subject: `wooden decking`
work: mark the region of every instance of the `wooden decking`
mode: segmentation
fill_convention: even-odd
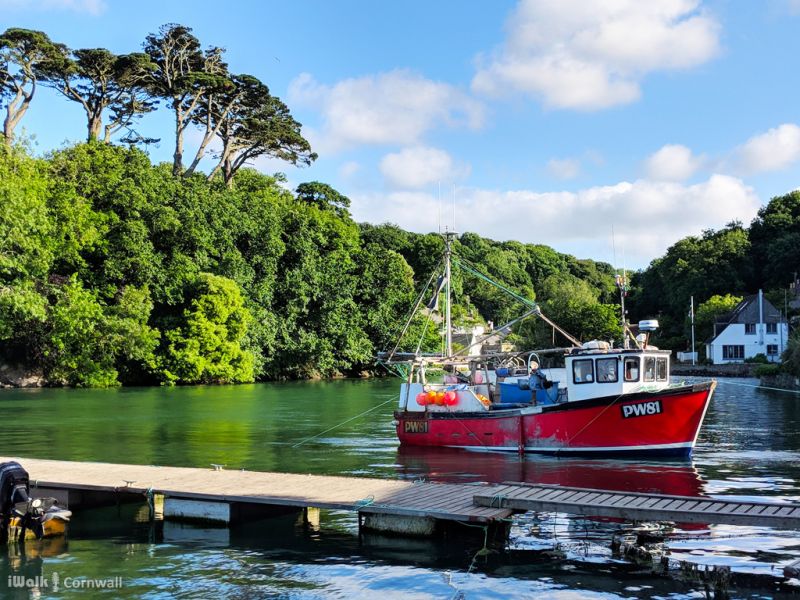
[[[743,502],[709,498],[618,492],[557,486],[521,484],[510,482],[494,489],[492,494],[478,493],[474,499],[476,504],[489,507],[508,508],[517,511],[556,511],[589,516],[619,518],[636,521],[671,521],[687,523],[750,525],[791,529],[800,529],[800,503],[789,504],[772,502]]]
[[[800,503],[744,502],[706,498],[618,492],[546,485],[523,484],[512,482],[500,485],[450,484],[364,478],[190,468],[149,466],[0,457],[0,461],[17,460],[29,472],[33,488],[137,494],[156,493],[170,498],[215,502],[341,509],[373,514],[431,518],[440,520],[485,523],[495,522],[519,511],[554,511],[594,517],[611,517],[629,520],[668,521],[687,523],[719,523],[800,529]]]
[[[353,510],[365,513],[428,517],[444,520],[484,523],[507,517],[513,512],[508,509],[477,506],[472,497],[483,488],[471,485],[422,483],[408,481],[263,472],[134,465],[0,457],[0,462],[16,459],[29,473],[32,486],[52,489],[134,493],[144,494],[150,491],[173,498],[222,502]],[[490,491],[493,486],[481,486]]]

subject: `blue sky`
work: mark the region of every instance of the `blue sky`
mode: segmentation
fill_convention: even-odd
[[[204,45],[223,45],[232,71],[256,75],[287,103],[321,157],[311,168],[299,169],[268,159],[254,165],[265,172],[285,171],[291,185],[314,179],[328,182],[352,199],[355,219],[376,222],[390,221],[415,231],[436,231],[440,217],[450,223],[455,191],[456,228],[490,237],[548,244],[577,256],[612,261],[611,229],[615,231],[618,263],[641,268],[681,237],[738,219],[748,223],[769,198],[796,189],[800,155],[800,105],[798,101],[800,0],[613,0],[461,0],[385,2],[349,1],[244,2],[171,2],[94,0],[0,0],[0,29],[13,26],[39,29],[72,48],[105,47],[120,53],[138,50],[146,34],[171,21],[189,25]],[[81,139],[85,130],[79,107],[41,89],[22,125],[44,152]],[[168,160],[172,145],[170,114],[165,109],[144,119],[140,131],[163,140],[149,150],[154,160]]]

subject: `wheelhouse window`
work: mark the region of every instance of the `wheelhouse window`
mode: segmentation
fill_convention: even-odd
[[[640,361],[639,357],[626,357],[624,360],[624,380],[627,382],[637,382],[640,378]]]
[[[590,359],[573,360],[573,381],[577,384],[590,383],[594,382],[594,361]]]
[[[723,345],[723,360],[744,360],[744,345]]]
[[[756,331],[756,324],[754,323],[746,323],[745,326],[745,334],[751,335],[755,335]]]
[[[661,382],[668,381],[668,361],[666,357],[658,357],[656,360],[656,380]]]
[[[770,356],[776,356],[778,353],[778,345],[767,344],[767,355]]]
[[[769,334],[776,334],[777,332],[777,323],[767,323],[766,326],[766,333]]]
[[[618,382],[618,359],[616,358],[604,358],[596,360],[597,379],[599,383],[603,383]]]
[[[656,361],[655,357],[644,357],[644,382],[651,382],[655,381],[656,374],[655,371],[655,365]]]

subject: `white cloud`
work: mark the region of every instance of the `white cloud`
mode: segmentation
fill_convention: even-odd
[[[400,152],[385,155],[380,163],[380,171],[391,186],[398,188],[421,188],[439,182],[451,182],[469,174],[469,166],[456,164],[448,153],[440,149],[422,146],[403,148]]]
[[[691,150],[686,146],[675,144],[667,144],[646,159],[644,163],[645,172],[650,179],[662,181],[683,181],[691,177],[706,161],[703,157],[694,156]]]
[[[580,160],[572,158],[559,159],[553,158],[547,162],[546,168],[549,174],[558,179],[565,180],[573,179],[580,174],[581,167]]]
[[[800,127],[794,124],[787,123],[771,129],[766,132],[752,137],[733,151],[732,168],[735,172],[742,174],[754,174],[764,172],[781,170],[800,159]]]
[[[409,70],[395,70],[386,73],[342,80],[332,85],[321,84],[306,72],[293,80],[289,88],[289,102],[312,107],[320,111],[322,116],[322,130],[309,131],[309,135],[320,149],[329,152],[364,144],[416,144],[427,131],[441,126],[478,128],[483,124],[484,112],[483,105],[453,85],[431,80]]]
[[[339,175],[344,178],[348,179],[352,177],[361,170],[361,164],[355,161],[348,161],[341,165],[339,169]]]
[[[473,231],[494,239],[506,239],[548,244],[561,251],[611,262],[610,227],[614,225],[618,251],[623,247],[629,267],[643,267],[678,239],[691,234],[700,234],[704,229],[721,227],[732,220],[747,222],[756,214],[761,202],[752,189],[736,178],[723,175],[713,175],[704,182],[689,186],[678,183],[640,180],[570,192],[505,191],[461,188],[457,196],[456,228],[460,231]],[[434,194],[410,191],[386,194],[352,194],[354,215],[357,219],[375,222],[392,222],[414,231],[434,231],[438,204]]]
[[[507,23],[508,34],[504,44],[490,57],[479,57],[479,67],[471,85],[474,91],[492,96],[500,96],[512,92],[519,92],[540,98],[547,107],[592,110],[632,102],[640,97],[640,81],[647,73],[660,70],[689,68],[704,63],[717,54],[719,25],[715,19],[700,9],[700,0],[620,0],[587,2],[583,0],[521,0]]]
[[[105,0],[0,0],[0,9],[11,10],[19,9],[39,11],[67,10],[79,13],[86,13],[95,16],[102,14],[107,9],[107,4]]]

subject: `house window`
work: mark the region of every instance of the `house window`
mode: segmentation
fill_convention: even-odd
[[[658,357],[656,363],[656,377],[657,381],[668,381],[668,362],[666,357]]]
[[[640,359],[637,357],[626,357],[624,360],[624,380],[628,382],[634,382],[639,381],[640,375]]]
[[[618,381],[618,368],[617,366],[618,362],[617,358],[604,358],[602,359],[597,359],[596,362],[597,378],[599,383],[616,382]]]
[[[776,334],[777,332],[777,323],[767,323],[766,326],[766,333],[769,334]]]
[[[745,326],[745,334],[751,335],[755,335],[756,333],[756,324],[752,323],[746,323]]]
[[[744,345],[723,345],[723,360],[744,360]]]
[[[576,384],[591,383],[594,381],[594,374],[593,369],[594,361],[590,359],[573,360],[573,379]]]
[[[651,382],[655,381],[655,365],[656,361],[655,357],[645,357],[644,362],[644,382]]]
[[[767,348],[767,355],[770,356],[776,356],[778,353],[778,346],[777,344],[773,345],[768,343]]]

